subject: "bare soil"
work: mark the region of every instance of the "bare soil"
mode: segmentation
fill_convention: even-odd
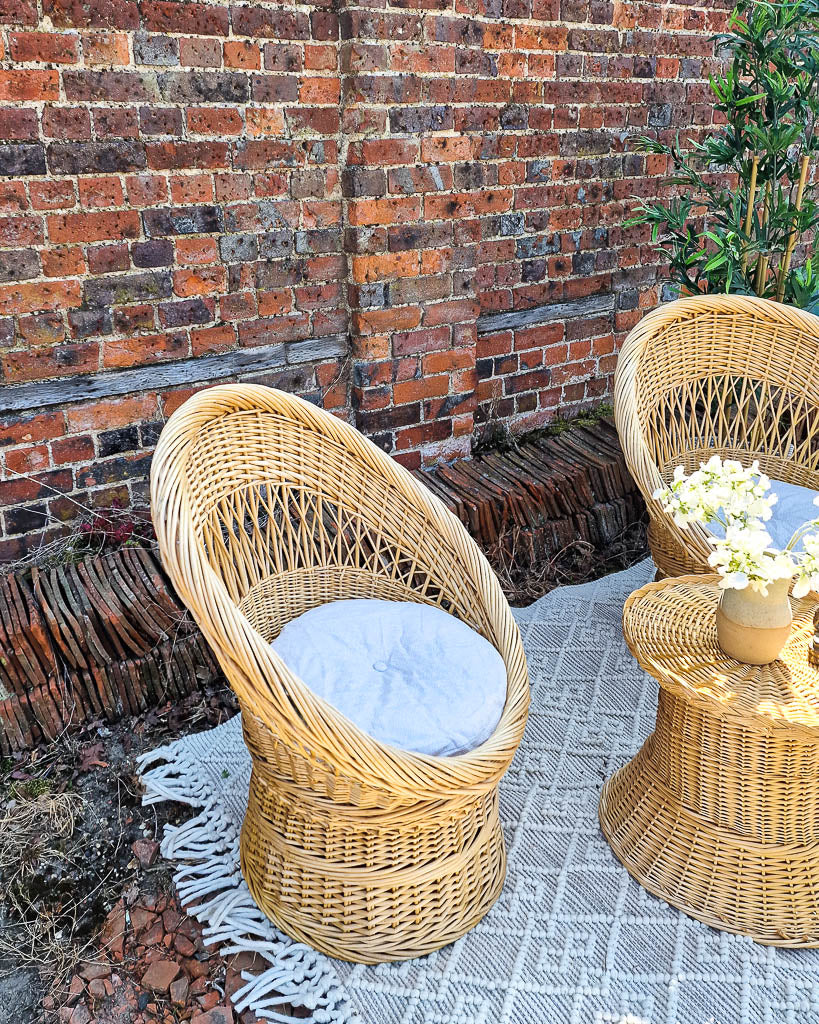
[[[171,889],[169,872],[161,860],[146,873],[131,847],[138,840],[159,840],[165,823],[183,818],[188,810],[171,802],[143,808],[134,758],[178,736],[214,727],[238,711],[232,692],[222,684],[186,699],[113,724],[98,720],[48,746],[3,762],[0,786],[0,1024],[32,1024],[54,1018],[64,999],[66,986],[81,966],[97,957],[97,935],[107,916],[123,896],[132,904],[143,893],[157,894]]]

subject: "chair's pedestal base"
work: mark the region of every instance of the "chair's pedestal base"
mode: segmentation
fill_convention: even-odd
[[[602,791],[599,812],[601,828],[615,855],[643,887],[673,906],[715,928],[747,935],[764,944],[794,947],[819,947],[819,844],[787,843],[760,840],[714,823],[694,812],[663,782],[652,758],[652,737],[637,755],[608,781]]]
[[[487,913],[499,896],[504,881],[506,860],[503,837],[497,814],[497,793],[491,793],[431,826],[424,808],[414,823],[411,809],[404,810],[404,822],[395,812],[327,805],[292,808],[294,814],[282,813],[282,804],[254,767],[241,842],[241,871],[258,906],[285,934],[328,955],[353,962],[376,963],[421,957],[460,938]],[[452,840],[460,834],[464,841],[456,846]]]

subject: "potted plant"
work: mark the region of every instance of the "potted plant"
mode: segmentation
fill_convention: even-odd
[[[714,549],[708,561],[720,576],[721,595],[716,619],[719,644],[728,656],[749,664],[766,664],[775,660],[790,635],[792,616],[788,593],[792,582],[796,598],[819,589],[819,516],[799,526],[782,552],[771,549],[771,538],[763,523],[771,519],[777,495],[770,490],[771,482],[755,460],[749,468],[737,461],[714,456],[688,476],[679,465],[669,486],[656,489],[654,496],[682,529],[695,522],[722,529],[724,535],[708,537]]]
[[[671,287],[675,293],[726,292],[763,296],[819,312],[819,253],[812,233],[819,220],[813,169],[817,148],[816,119],[819,108],[819,2],[815,0],[786,0],[776,3],[759,0],[741,0],[731,15],[726,32],[714,37],[718,53],[729,58],[723,72],[710,78],[715,107],[725,122],[709,129],[701,141],[693,137],[686,143],[643,137],[637,141],[640,151],[665,155],[674,169],[669,181],[677,192],[665,201],[641,201],[625,226],[650,225],[652,240],[662,242],[661,254],[669,262]]]

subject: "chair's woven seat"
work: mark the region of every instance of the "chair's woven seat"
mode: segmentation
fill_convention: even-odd
[[[497,785],[521,740],[529,699],[526,665],[517,627],[491,568],[456,518],[405,471],[350,426],[304,401],[258,385],[225,385],[196,394],[171,417],[161,436],[152,468],[152,507],[163,560],[173,582],[207,638],[238,697],[253,770],[241,845],[242,871],[259,906],[289,935],[337,957],[370,963],[423,955],[459,937],[485,915],[504,884],[505,852],[497,811]],[[493,644],[507,664],[507,698],[499,724],[487,741],[465,754],[449,758],[415,754],[379,744],[307,689],[269,646],[287,622],[321,603],[348,598],[375,598],[436,604],[469,624]]]
[[[669,482],[677,465],[691,472],[714,454],[738,459],[747,465],[755,459],[772,479],[819,491],[819,317],[770,300],[734,295],[707,295],[676,300],[649,313],[631,332],[620,351],[615,381],[615,417],[627,464],[645,499],[650,516],[649,543],[658,570],[669,576],[708,571],[708,531],[697,523],[682,531],[651,496],[657,488]]]

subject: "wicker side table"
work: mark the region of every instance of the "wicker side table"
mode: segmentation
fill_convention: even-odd
[[[624,634],[635,659],[660,682],[656,728],[637,755],[605,784],[600,800],[600,825],[616,856],[647,890],[712,927],[749,935],[765,945],[819,947],[819,672],[808,663],[807,652],[813,633],[814,602],[793,600],[794,628],[780,659],[767,666],[748,666],[727,657],[716,642],[715,612],[719,593],[714,576],[687,576],[650,584],[631,594],[624,608]]]

